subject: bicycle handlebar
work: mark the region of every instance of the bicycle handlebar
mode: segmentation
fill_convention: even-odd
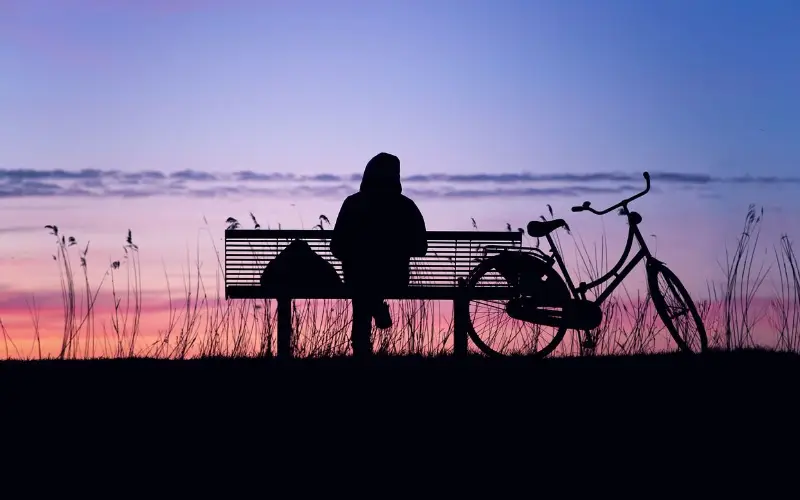
[[[582,206],[576,206],[572,207],[572,211],[575,212],[588,211],[597,215],[602,215],[621,207],[625,206],[632,201],[646,194],[650,189],[650,178],[649,173],[646,171],[642,174],[646,182],[646,186],[645,190],[610,207],[602,211],[598,211],[590,207],[591,203],[589,201],[585,201]]]

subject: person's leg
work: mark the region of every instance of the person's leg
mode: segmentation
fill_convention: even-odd
[[[374,292],[371,296],[375,299],[373,312],[376,327],[380,329],[386,329],[391,328],[393,322],[388,304],[383,300],[387,296],[396,296],[398,292],[409,286],[409,279],[408,270],[402,266],[395,266],[394,269],[388,268],[390,271],[383,276],[382,282],[378,285],[376,283]]]
[[[385,330],[392,327],[392,319],[388,304],[379,297],[376,297],[372,304],[373,316],[375,320],[375,326],[379,329]]]
[[[368,297],[354,297],[352,301],[352,321],[351,344],[354,356],[359,357],[368,356],[372,354],[372,341],[371,337],[372,323],[372,311],[373,307]]]

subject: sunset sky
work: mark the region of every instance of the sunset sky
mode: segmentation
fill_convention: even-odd
[[[60,324],[61,298],[54,239],[43,226],[53,224],[83,247],[89,241],[90,281],[97,283],[111,261],[121,259],[128,228],[139,246],[146,301],[163,302],[167,276],[177,290],[199,260],[212,281],[216,265],[212,242],[221,245],[226,218],[233,216],[250,228],[249,211],[266,227],[311,228],[323,213],[334,223],[342,199],[356,189],[365,163],[384,150],[400,157],[405,193],[417,202],[430,229],[471,229],[471,217],[486,231],[520,227],[546,213],[547,203],[590,246],[606,231],[612,256],[619,253],[627,227],[623,218],[570,213],[569,207],[590,199],[599,209],[643,189],[642,171],[652,173],[653,191],[635,205],[658,253],[696,295],[704,295],[707,281],[723,279],[719,265],[733,248],[750,202],[765,208],[761,254],[769,261],[782,233],[800,234],[800,3],[790,0],[617,0],[422,1],[0,0],[0,261],[0,317],[14,338],[24,338],[32,320],[25,303],[35,297],[44,323]],[[561,242],[575,246],[565,233]]]

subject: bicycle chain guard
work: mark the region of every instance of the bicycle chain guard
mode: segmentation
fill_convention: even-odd
[[[598,327],[602,323],[603,316],[601,308],[593,302],[579,299],[569,299],[558,303],[544,304],[535,297],[519,297],[510,300],[506,306],[506,312],[511,318],[531,323],[558,328],[562,327],[579,330],[591,330]]]

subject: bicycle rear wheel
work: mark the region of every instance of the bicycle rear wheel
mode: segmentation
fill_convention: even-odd
[[[521,355],[536,358],[543,358],[552,353],[564,338],[567,328],[542,325],[516,319],[509,316],[506,307],[510,301],[506,298],[498,300],[470,298],[468,334],[473,343],[485,354],[491,356]],[[565,282],[552,267],[538,259],[525,255],[501,255],[487,259],[474,268],[467,284],[468,289],[467,294],[485,287],[492,289],[505,289],[516,298],[529,296],[531,289],[545,294],[552,300],[563,299],[568,300],[571,296]],[[472,293],[472,297],[477,297],[478,293]]]
[[[657,312],[681,351],[689,353],[702,353],[708,349],[706,332],[701,318],[691,297],[682,283],[673,272],[662,263],[652,260],[647,263],[648,286]],[[684,317],[681,321],[674,321],[679,317]]]

